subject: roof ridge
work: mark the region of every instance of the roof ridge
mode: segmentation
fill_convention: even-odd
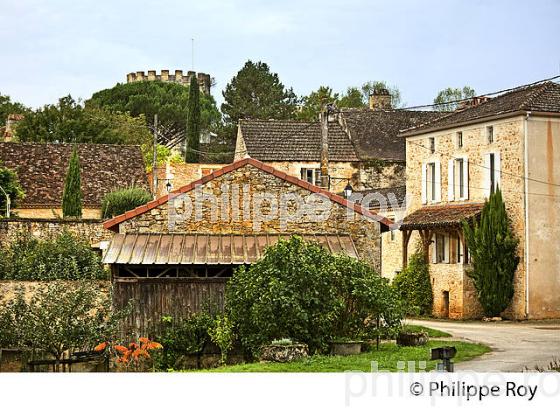
[[[277,177],[298,186],[311,192],[324,195],[330,200],[355,211],[364,216],[369,217],[377,217],[379,222],[388,226],[394,223],[390,219],[378,214],[327,190],[300,179],[263,163],[253,158],[244,158],[217,170],[170,193],[147,203],[134,209],[112,218],[102,223],[105,229],[113,229],[121,223],[136,216],[147,212],[167,202],[171,199],[178,195],[189,192],[196,188],[197,186],[205,184],[224,174],[227,174],[248,164],[267,173]]]

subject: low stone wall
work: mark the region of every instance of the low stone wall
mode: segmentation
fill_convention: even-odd
[[[45,238],[62,231],[66,229],[82,238],[87,238],[92,246],[96,246],[102,241],[110,240],[114,233],[103,228],[102,220],[96,219],[67,220],[61,219],[34,219],[12,218],[10,219],[0,219],[0,243],[13,240],[19,232],[28,232],[38,238]]]
[[[29,300],[37,289],[48,283],[44,281],[26,281],[4,280],[0,280],[0,305],[14,298],[16,293],[16,289],[20,286],[23,286],[25,294],[25,298]],[[111,285],[110,280],[98,280],[94,282],[98,285],[100,295],[109,294]],[[66,281],[70,287],[75,282],[71,281]]]

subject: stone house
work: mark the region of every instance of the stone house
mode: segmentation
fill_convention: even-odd
[[[317,242],[334,253],[342,253],[366,260],[379,270],[381,264],[380,243],[381,232],[386,231],[391,221],[341,197],[254,159],[245,158],[218,170],[147,204],[105,222],[104,227],[116,233],[103,260],[112,267],[116,304],[125,303],[131,298],[142,300],[129,326],[144,329],[163,315],[182,316],[200,308],[207,298],[221,305],[226,281],[236,266],[250,264],[261,258],[265,247],[296,234]]]
[[[482,313],[472,282],[466,273],[469,261],[469,252],[464,241],[460,221],[479,215],[485,200],[497,186],[501,189],[514,230],[519,240],[519,255],[521,259],[515,277],[515,294],[511,305],[505,313],[506,317],[521,319],[560,318],[560,247],[558,222],[560,218],[560,150],[556,146],[560,141],[560,85],[550,82],[519,88],[491,99],[486,99],[421,126],[407,130],[402,134],[406,139],[406,188],[411,200],[401,229],[403,236],[403,265],[417,242],[428,254],[434,293],[434,314],[441,317],[462,318],[480,317]]]
[[[49,219],[57,219],[62,217],[62,197],[69,160],[74,146],[73,144],[54,144],[2,142],[0,146],[0,163],[8,168],[15,170],[26,196],[13,210],[18,218]],[[101,219],[101,206],[104,195],[116,189],[137,186],[148,189],[147,181],[142,154],[138,146],[91,144],[76,144],[80,161],[81,178],[83,199],[83,219]]]
[[[323,188],[341,194],[349,183],[354,190],[351,199],[391,219],[397,219],[404,214],[406,190],[405,183],[405,140],[398,135],[400,131],[443,116],[436,112],[400,110],[391,108],[391,97],[385,89],[370,96],[370,107],[363,109],[342,109],[328,116],[328,174],[329,184]],[[320,122],[283,121],[277,120],[240,120],[239,125],[234,159],[253,158],[293,176],[321,186],[321,157],[322,135]],[[382,243],[382,275],[391,278],[401,269],[402,261],[401,234],[398,230],[384,233]]]

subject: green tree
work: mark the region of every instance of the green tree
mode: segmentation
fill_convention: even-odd
[[[100,290],[99,285],[88,281],[83,281],[70,283],[62,281],[51,281],[37,287],[30,297],[26,297],[25,287],[19,286],[16,290],[16,296],[0,305],[0,347],[27,349],[49,352],[56,359],[55,371],[59,371],[59,363],[65,351],[90,350],[101,340],[112,340],[117,334],[118,324],[128,312],[125,310],[118,312],[112,310],[110,295]]]
[[[481,213],[480,221],[473,220],[470,224],[466,221],[463,222],[463,229],[466,242],[469,250],[472,263],[472,269],[466,273],[473,279],[479,300],[486,316],[497,316],[509,306],[514,293],[514,277],[519,261],[519,257],[517,253],[518,241],[512,229],[501,193],[498,187],[486,202]]]
[[[148,123],[153,126],[154,115],[158,113],[158,121],[160,125],[171,133],[185,131],[188,115],[188,105],[190,88],[179,84],[159,81],[150,81],[148,82],[137,82],[122,84],[94,93],[90,100],[86,101],[86,107],[95,106],[113,112],[127,113],[133,117],[145,117]],[[200,99],[200,129],[212,131],[221,124],[221,116],[214,99],[211,95],[201,94]]]
[[[82,104],[69,95],[59,99],[58,104],[48,105],[26,114],[24,118],[16,126],[17,133],[16,137],[18,141],[27,142],[91,143],[108,144],[127,144],[140,145],[149,143],[151,136],[144,117],[133,118],[123,113],[112,113],[97,107],[84,108]]]
[[[223,92],[224,102],[221,107],[222,112],[225,116],[226,122],[236,124],[239,119],[249,118],[256,119],[287,119],[294,118],[297,102],[297,98],[292,89],[286,89],[279,79],[278,74],[270,72],[269,66],[262,62],[253,63],[250,59],[239,72],[232,79]]]
[[[369,101],[369,97],[374,91],[378,91],[382,89],[387,89],[391,97],[391,104],[392,108],[397,108],[401,107],[401,94],[399,89],[395,86],[390,86],[384,81],[369,81],[364,83],[361,88],[363,97],[366,103],[370,102]]]
[[[188,111],[186,132],[185,151],[185,162],[195,163],[199,161],[199,146],[201,129],[200,128],[200,119],[201,115],[200,108],[200,93],[197,80],[195,76],[192,75],[189,90]]]
[[[261,345],[276,339],[288,338],[308,344],[311,351],[324,351],[332,338],[339,337],[353,338],[375,333],[377,329],[366,321],[378,317],[391,326],[397,326],[400,322],[398,298],[393,295],[386,279],[381,278],[366,262],[332,254],[317,244],[305,242],[301,237],[294,236],[289,241],[281,240],[274,246],[267,248],[264,257],[247,268],[243,266],[237,269],[226,288],[226,310],[243,346],[252,354],[256,354]]]
[[[476,93],[474,89],[468,86],[464,86],[463,88],[453,88],[449,87],[445,89],[440,91],[434,100],[434,104],[438,104],[434,109],[438,111],[448,112],[449,111],[454,111],[459,104],[454,101],[457,101],[474,97]]]
[[[410,314],[431,315],[432,311],[433,297],[431,282],[429,271],[429,266],[421,250],[417,250],[411,257],[406,268],[401,272],[397,274],[392,283],[394,288],[405,302],[408,313]]]
[[[301,98],[302,103],[296,115],[297,119],[308,121],[319,121],[319,114],[325,105],[329,103],[333,103],[337,104],[339,100],[339,94],[333,92],[332,88],[325,86],[320,86],[318,90],[312,92],[307,96]]]
[[[17,175],[15,171],[6,167],[3,167],[0,161],[0,186],[4,192],[0,191],[0,218],[4,217],[6,213],[6,204],[7,200],[5,196],[4,191],[10,198],[12,208],[16,208],[18,200],[23,199],[25,195],[23,189],[20,184]]]
[[[80,164],[77,150],[74,146],[70,159],[68,169],[66,176],[62,200],[62,211],[64,217],[76,217],[81,218],[82,214],[82,202],[81,179]]]
[[[18,102],[12,102],[10,96],[0,94],[0,126],[5,125],[6,121],[9,114],[26,114],[30,111],[29,108]]]
[[[362,108],[367,107],[368,101],[364,97],[362,91],[357,87],[349,87],[346,92],[346,93],[341,96],[338,103],[338,107],[343,108]]]

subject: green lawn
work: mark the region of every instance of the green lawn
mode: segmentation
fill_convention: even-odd
[[[418,361],[425,361],[427,370],[434,370],[436,362],[430,360],[430,349],[447,345],[456,347],[457,351],[455,362],[468,360],[490,351],[488,347],[484,345],[457,341],[430,341],[427,345],[420,347],[399,347],[391,342],[382,343],[379,351],[375,350],[357,355],[347,356],[337,356],[315,355],[303,360],[286,363],[252,363],[218,367],[218,368],[206,370],[212,372],[329,372],[362,371],[367,372],[371,371],[371,361],[377,361],[379,371],[398,371],[398,361],[403,362],[414,361],[418,367]]]
[[[441,331],[436,329],[434,329],[419,325],[406,325],[402,328],[406,331],[413,332],[423,332],[427,333],[429,338],[451,337],[452,335],[446,332]]]

